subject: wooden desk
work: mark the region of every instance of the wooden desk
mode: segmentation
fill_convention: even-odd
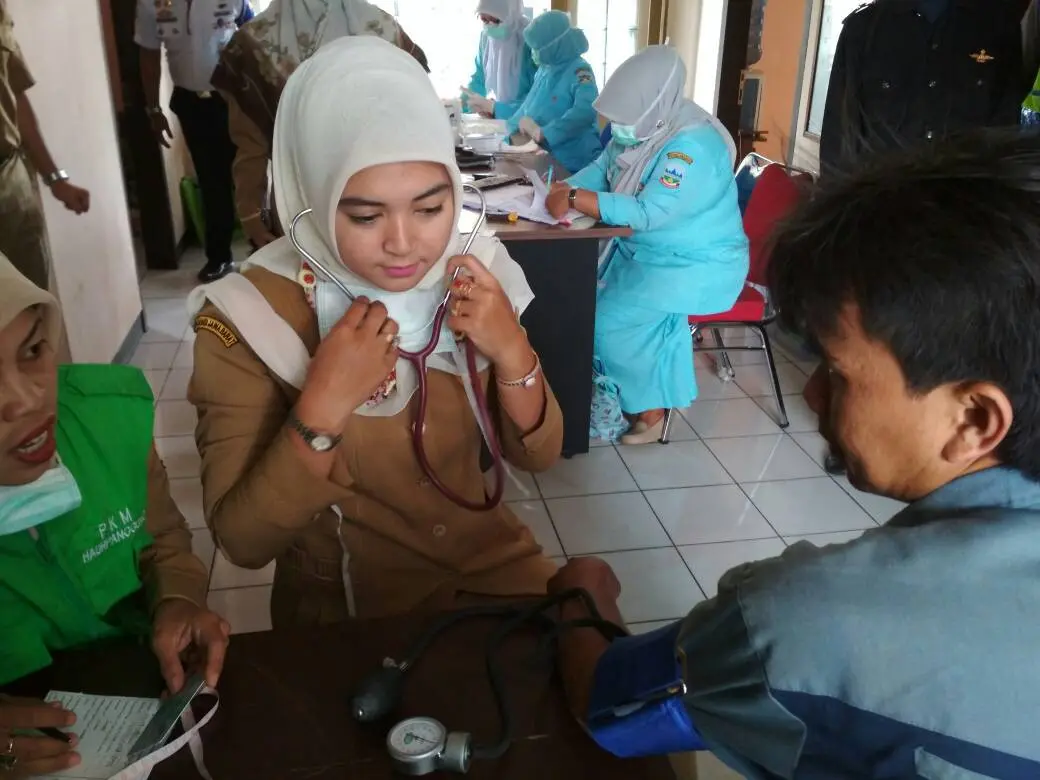
[[[491,220],[487,225],[506,245],[511,255],[521,265],[536,298],[522,319],[533,347],[539,354],[545,373],[562,408],[565,426],[563,452],[566,457],[588,452],[592,388],[592,365],[598,262],[601,241],[633,235],[631,229],[597,225],[588,228],[552,226],[522,220],[514,224]],[[547,155],[526,155],[497,162],[495,172],[515,175],[523,166],[545,175],[550,164],[555,164],[554,173],[564,177],[567,172]],[[463,233],[471,230],[476,221],[476,214],[465,210],[459,224]]]
[[[205,762],[213,777],[258,780],[391,780],[393,776],[384,744],[389,725],[361,726],[350,718],[349,701],[358,682],[378,667],[385,656],[400,657],[427,623],[414,617],[374,622],[354,622],[311,632],[269,632],[233,637],[220,687],[221,707],[203,733]],[[574,780],[581,777],[602,780],[675,780],[667,759],[620,760],[600,750],[570,717],[556,676],[550,665],[534,663],[537,641],[535,635],[519,635],[504,646],[500,657],[514,723],[514,741],[505,756],[498,761],[475,762],[467,776],[476,780]],[[500,725],[484,666],[484,645],[495,622],[482,620],[458,625],[436,642],[406,678],[404,701],[397,718],[418,715],[434,716],[451,730],[470,731],[477,742],[495,741]],[[92,652],[74,653],[59,659],[50,670],[34,677],[35,687],[19,686],[21,693],[41,695],[49,688],[117,695],[156,696],[161,686],[153,656],[145,646],[117,644]],[[197,777],[189,752],[184,750],[154,769],[153,780],[189,780]]]

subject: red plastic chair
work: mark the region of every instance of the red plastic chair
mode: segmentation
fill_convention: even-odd
[[[746,283],[733,307],[726,312],[704,315],[690,315],[689,321],[695,352],[718,353],[721,370],[732,378],[733,372],[727,351],[764,351],[778,410],[780,428],[786,428],[789,424],[771,345],[766,327],[776,319],[776,312],[772,307],[765,287],[769,260],[769,241],[776,225],[792,211],[802,197],[805,185],[813,180],[808,172],[770,161],[758,176],[743,216],[743,225],[749,241],[750,266]],[[732,328],[748,329],[757,334],[760,344],[751,346],[725,346],[721,331]],[[715,342],[715,347],[702,346],[698,343],[701,329],[710,329]],[[667,443],[673,411],[668,410],[660,443]]]

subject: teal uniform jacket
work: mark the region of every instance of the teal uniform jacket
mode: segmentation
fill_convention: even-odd
[[[560,65],[551,66],[543,65],[539,68],[528,96],[508,122],[510,135],[518,131],[520,118],[529,117],[541,127],[544,135],[544,145],[565,168],[571,171],[580,170],[590,163],[601,151],[596,109],[592,106],[599,94],[592,68],[583,58],[579,57]]]
[[[616,159],[625,149],[613,141],[594,163],[568,180],[573,187],[598,192],[601,218],[606,224],[633,228],[633,236],[617,240],[601,270],[597,305],[596,352],[608,375],[620,386],[622,407],[626,413],[688,406],[697,396],[687,315],[724,312],[734,304],[745,282],[749,266],[748,241],[744,234],[728,146],[713,127],[705,124],[677,133],[643,172],[639,191],[634,195],[610,192],[619,175]]]

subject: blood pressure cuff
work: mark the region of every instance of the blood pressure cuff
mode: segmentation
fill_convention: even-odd
[[[587,720],[588,729],[599,746],[618,757],[627,758],[707,749],[694,726],[682,699],[686,691],[681,663],[678,659],[677,640],[682,624],[677,623],[650,633],[615,640],[601,657],[596,667]]]

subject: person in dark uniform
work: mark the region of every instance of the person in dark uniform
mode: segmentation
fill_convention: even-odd
[[[1017,125],[1023,98],[1030,88],[1024,76],[1022,30],[1023,4],[1018,0],[876,0],[852,13],[846,20],[835,51],[820,142],[820,162],[822,174],[856,164],[866,154],[879,153],[918,142],[930,142],[969,128]]]
[[[137,0],[135,40],[140,49],[140,65],[147,110],[156,138],[166,148],[173,133],[160,104],[161,51],[165,49],[174,89],[169,107],[178,118],[195,170],[201,192],[205,226],[204,241],[207,263],[198,275],[201,282],[215,281],[233,270],[231,247],[236,219],[232,170],[236,149],[230,136],[228,106],[223,97],[213,89],[211,79],[221,52],[238,28],[253,18],[254,14],[248,0]]]

